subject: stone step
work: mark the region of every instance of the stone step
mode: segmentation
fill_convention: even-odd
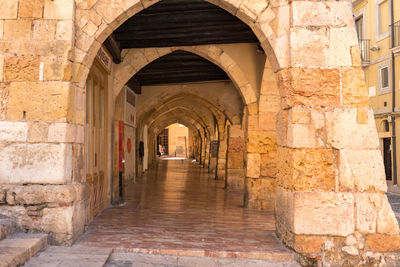
[[[242,266],[251,267],[300,267],[300,264],[293,260],[261,260],[238,258],[229,258],[189,256],[170,255],[152,254],[129,252],[114,252],[110,257],[105,266],[106,267],[135,266],[146,266],[150,267],[161,266],[198,267],[206,266],[211,267],[227,266],[234,267],[244,267]]]
[[[18,231],[18,227],[16,223],[12,220],[8,218],[0,216],[0,240],[2,240],[6,238],[8,236],[12,235]]]
[[[0,241],[0,267],[10,267],[19,266],[23,264],[40,251],[46,248],[47,244],[47,234],[17,233],[4,239]]]
[[[99,267],[104,266],[112,252],[112,248],[102,248],[90,247],[75,245],[76,246],[68,247],[50,246],[44,251],[40,253],[36,256],[30,259],[24,266],[33,267],[51,267],[55,266],[70,267]]]

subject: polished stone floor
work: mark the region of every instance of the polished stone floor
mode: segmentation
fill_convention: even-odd
[[[114,248],[132,252],[194,256],[203,256],[249,258],[271,260],[290,260],[295,256],[277,240],[274,234],[274,212],[250,211],[242,208],[242,194],[238,192],[229,192],[224,189],[222,181],[215,181],[207,171],[189,160],[159,160],[158,165],[126,190],[126,203],[122,206],[112,207],[105,210],[90,224],[87,233],[78,241],[78,245]]]

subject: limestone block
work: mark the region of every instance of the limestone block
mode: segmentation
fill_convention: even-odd
[[[3,39],[4,27],[4,20],[0,20],[0,38]]]
[[[299,105],[308,106],[318,106],[323,107],[338,106],[340,102],[340,72],[336,69],[314,69],[292,68],[281,70],[278,74],[278,78],[281,90],[282,98],[282,103],[284,107],[290,107]]]
[[[83,27],[82,31],[83,30],[87,35],[92,36],[95,34],[98,29],[98,26],[92,22],[90,21]]]
[[[0,7],[1,5],[0,14],[0,19],[15,19],[17,18],[18,6],[18,0],[0,0]]]
[[[73,35],[73,26],[74,28],[73,21],[71,20],[59,20],[57,23],[56,33],[55,38],[56,36],[56,40],[71,40],[71,39]]]
[[[49,81],[68,81],[71,79],[72,73],[72,64],[70,61],[63,59],[57,59],[51,58],[53,59],[46,59],[44,63],[44,80]]]
[[[274,150],[276,145],[276,133],[273,131],[269,132],[263,131],[249,131],[248,134],[246,142],[246,151],[252,153],[266,153],[271,150]]]
[[[352,67],[351,47],[358,45],[358,41],[357,36],[354,25],[350,24],[351,26],[347,27],[337,28],[330,28],[330,40],[328,54],[328,66],[332,67],[345,66]],[[346,12],[350,13],[350,9]]]
[[[355,150],[343,149],[339,151],[339,160],[338,164],[339,168],[339,189],[342,191],[356,190],[359,192],[363,192],[373,190],[376,192],[386,192],[387,188],[382,157],[380,150]]]
[[[39,77],[39,69],[40,61],[39,57],[35,56],[14,56],[10,57],[6,57],[4,64],[4,81],[38,81]]]
[[[243,153],[228,153],[228,168],[233,169],[243,169],[244,167],[244,157]]]
[[[293,149],[278,147],[277,154],[277,164],[278,174],[277,172],[278,185],[291,190],[304,191],[318,190],[327,191],[334,190],[336,178],[336,167],[334,159],[334,152],[330,149]]]
[[[245,177],[244,169],[232,169],[228,168],[227,171],[226,183],[227,189],[232,190],[242,190],[244,189]]]
[[[228,152],[231,153],[235,153],[244,152],[245,148],[245,143],[243,138],[237,137],[230,137],[228,141]]]
[[[277,221],[285,225],[288,230],[292,232],[293,232],[294,228],[294,192],[290,191],[287,190],[279,186],[277,186],[276,191],[276,198],[275,213]]]
[[[368,90],[366,87],[363,70],[359,67],[355,67],[353,68],[342,68],[341,73],[343,92],[342,91],[343,97],[343,105],[346,106],[365,107],[369,107],[369,99]]]
[[[47,142],[48,136],[48,132],[49,126],[47,123],[43,122],[32,122],[34,123],[29,123],[29,128],[27,141],[30,142]]]
[[[277,172],[277,168],[276,161],[277,151],[275,150],[271,150],[267,153],[261,154],[261,159],[260,157],[261,163],[261,168],[260,173],[262,177],[265,177],[276,178]]]
[[[112,22],[120,15],[124,12],[123,8],[120,6],[119,2],[111,1],[112,0],[109,0],[105,1],[100,1],[96,4],[95,9],[98,14],[102,16],[107,23],[111,23]]]
[[[7,112],[7,118],[11,120],[19,120],[23,119],[32,120],[55,120],[66,117],[68,105],[69,83],[57,82],[48,82],[42,83],[11,83],[9,89],[9,100]],[[42,104],[46,102],[46,106]]]
[[[4,121],[0,121],[0,141],[3,142],[23,142],[27,140],[28,130],[28,124],[25,122],[16,122]]]
[[[260,98],[259,107],[259,111],[262,112],[278,112],[281,108],[281,97],[278,95],[261,95]]]
[[[356,45],[352,47],[351,48],[352,66],[355,67],[362,67],[361,55],[360,46],[358,45]]]
[[[376,233],[377,217],[377,211],[381,208],[382,204],[382,194],[370,193],[355,193],[356,207],[356,230],[363,234],[372,233]]]
[[[44,0],[20,0],[19,2],[18,15],[19,18],[41,18],[43,14]]]
[[[25,40],[30,39],[31,35],[32,21],[30,20],[6,20],[4,23],[4,28],[3,39],[6,40]]]
[[[325,238],[320,236],[313,236],[299,235],[295,235],[294,242],[294,250],[299,253],[319,253],[325,241]]]
[[[243,0],[239,8],[237,15],[239,18],[244,19],[245,22],[254,22],[261,13],[262,11],[268,7],[268,0]]]
[[[339,149],[379,149],[379,143],[376,129],[374,117],[372,109],[369,110],[368,119],[368,124],[359,124],[357,121],[357,109],[347,108],[336,108],[332,111],[327,111],[325,114],[326,117],[327,143],[333,147]]]
[[[392,209],[389,203],[386,194],[384,197],[383,195],[382,206],[380,210],[379,209],[377,224],[377,233],[382,234],[395,235],[399,235],[399,227],[398,222]]]
[[[327,60],[329,44],[329,32],[327,28],[312,29],[302,28],[296,28],[291,30],[290,36],[291,40],[291,63],[292,67],[325,67],[327,64]]]
[[[57,22],[53,20],[35,20],[33,23],[33,39],[40,40],[54,40],[55,37],[56,27]]]
[[[294,192],[294,234],[315,235],[324,235],[347,236],[354,232],[355,225],[354,218],[354,198],[353,194],[347,193],[321,192]]]
[[[47,19],[58,19],[56,20],[68,19],[72,20],[74,17],[74,1],[72,0],[45,0],[44,11],[44,18]]]
[[[292,1],[293,22],[293,26],[297,27],[318,26],[336,26],[351,25],[353,22],[353,18],[351,12],[352,7],[349,2],[343,1],[338,2],[332,1],[321,2],[301,1]]]
[[[274,179],[250,178],[246,177],[246,181],[245,188],[246,186],[245,195],[245,206],[250,209],[261,210],[274,210],[275,206],[275,193],[276,187]]]
[[[240,125],[233,125],[229,127],[229,137],[231,138],[235,138],[244,137],[244,131],[242,130]]]
[[[368,235],[366,241],[368,248],[373,251],[378,252],[398,252],[400,249],[400,236],[398,235],[388,235],[378,234],[374,234],[372,235]]]
[[[0,178],[0,183],[9,183],[13,184],[30,183],[40,183],[57,184],[64,183],[71,180],[72,174],[72,149],[71,145],[61,144],[10,144],[0,151],[0,173],[2,174]]]
[[[260,154],[258,153],[247,153],[246,156],[246,177],[255,178],[261,177],[260,176],[261,172],[260,171]]]
[[[258,119],[258,125],[260,130],[270,131],[274,131],[276,128],[277,112],[263,112],[259,114]]]

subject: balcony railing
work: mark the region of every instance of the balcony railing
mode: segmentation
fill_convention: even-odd
[[[361,59],[363,64],[369,64],[370,60],[370,40],[368,39],[359,39],[360,50],[361,54]]]
[[[391,25],[390,24],[391,36],[391,42],[390,46],[391,48],[395,48],[400,46],[400,21],[398,21]]]

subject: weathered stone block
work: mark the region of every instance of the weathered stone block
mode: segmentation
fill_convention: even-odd
[[[66,117],[67,113],[68,104],[69,88],[70,84],[61,82],[29,83],[22,82],[20,83],[11,83],[9,87],[9,93],[7,114],[7,118],[11,120],[19,120],[23,119],[32,120],[55,120]],[[42,104],[46,102],[46,106]],[[28,99],[31,101],[26,101]]]
[[[355,193],[356,207],[356,230],[362,234],[371,233],[376,233],[376,229],[377,211],[381,208],[382,204],[382,198],[381,194],[367,193]]]
[[[289,107],[301,105],[306,106],[314,106],[325,107],[338,106],[340,103],[340,72],[336,69],[313,69],[291,68],[282,70],[278,74],[279,84],[281,89],[282,99],[282,103],[284,107]]]
[[[398,222],[392,209],[390,205],[386,195],[384,195],[382,200],[382,204],[381,208],[378,213],[377,226],[377,233],[382,234],[395,235],[399,235],[399,227]]]
[[[350,67],[352,66],[351,47],[357,45],[358,45],[358,41],[356,31],[355,33],[355,28],[352,23],[348,23],[349,27],[336,28],[332,27],[330,29],[330,40],[328,54],[328,60],[327,64],[331,67],[337,67],[341,66]],[[346,9],[348,10],[344,11],[350,14],[350,9]]]
[[[242,153],[228,153],[228,168],[233,169],[243,169],[244,167],[244,154]]]
[[[287,230],[293,232],[294,230],[294,197],[294,193],[291,191],[285,189],[277,185],[276,190],[275,212],[277,223],[284,225]]]
[[[0,177],[0,183],[20,184],[25,183],[38,183],[61,184],[71,180],[72,174],[72,148],[70,145],[60,144],[10,144],[0,151],[0,173],[2,174]]]
[[[41,18],[43,14],[44,0],[20,0],[19,2],[18,15],[19,18]]]
[[[228,167],[227,171],[226,184],[227,189],[232,190],[243,190],[245,185],[245,176],[244,169],[229,169]]]
[[[258,125],[260,130],[270,131],[274,131],[276,128],[277,113],[275,112],[262,112],[264,113],[260,113],[258,117]]]
[[[69,61],[64,59],[58,60],[60,59],[49,59],[45,61],[44,66],[44,80],[49,81],[68,81],[71,79],[72,73],[72,62]]]
[[[246,156],[247,157],[246,162],[246,177],[255,178],[259,178],[261,173],[260,170],[260,154],[258,153],[247,153]]]
[[[0,0],[0,7],[1,5],[0,14],[0,19],[15,19],[17,18],[18,6],[18,0]]]
[[[57,22],[56,33],[55,37],[57,41],[58,40],[71,40],[71,39],[73,35],[73,26],[74,28],[73,21],[71,20],[61,20]]]
[[[268,153],[268,151],[276,149],[276,133],[272,131],[271,132],[261,131],[249,131],[248,134],[246,144],[246,151],[252,153]]]
[[[64,19],[68,19],[72,20],[74,17],[74,1],[72,0],[45,0],[44,9],[44,18],[47,19],[56,19],[60,20]]]
[[[43,122],[34,122],[29,124],[29,128],[27,141],[30,142],[47,142],[48,136],[49,125],[47,123]]]
[[[396,252],[400,251],[400,236],[398,235],[389,235],[377,234],[373,234],[367,236],[366,242],[369,249],[376,252]]]
[[[254,178],[250,178],[246,177],[245,184],[245,206],[250,209],[259,210],[274,210],[275,206],[276,185],[274,179]]]
[[[379,149],[379,143],[374,118],[373,111],[369,109],[368,120],[368,124],[361,124],[357,123],[357,109],[353,108],[337,108],[332,111],[325,112],[326,119],[327,143],[333,147],[339,149]]]
[[[301,235],[324,235],[347,236],[354,232],[355,227],[354,214],[354,198],[353,194],[345,193],[323,192],[294,192],[294,233]]]
[[[3,35],[4,40],[11,40],[9,41],[16,40],[25,40],[30,39],[31,35],[32,20],[6,20],[4,23],[4,31]]]
[[[342,68],[341,73],[343,92],[342,91],[343,97],[343,106],[364,107],[369,107],[369,95],[368,90],[366,87],[363,70],[359,67],[354,67],[352,68]]]
[[[302,1],[295,1],[292,3],[293,15],[293,26],[307,27],[308,26],[336,26],[349,25],[353,23],[353,18],[351,12],[351,6],[348,2],[342,1],[338,2],[332,1],[327,1],[324,3],[320,2]]]
[[[277,154],[277,167],[278,171],[277,176],[277,183],[281,186],[288,189],[300,191],[319,190],[327,191],[334,190],[335,186],[336,173],[335,169],[336,169],[333,150],[329,149],[293,149],[278,147]]]
[[[245,143],[244,138],[240,137],[230,137],[228,140],[228,152],[231,153],[235,153],[244,152],[245,148]]]
[[[380,150],[357,150],[343,149],[339,151],[338,167],[339,165],[339,189],[342,191],[351,191],[356,190],[359,192],[364,192],[373,190],[376,192],[386,192],[387,188],[382,157]]]
[[[28,130],[28,124],[25,122],[18,122],[0,121],[0,140],[4,142],[23,142],[27,140]]]
[[[275,150],[271,150],[267,153],[263,154],[261,154],[261,171],[260,169],[262,178],[263,177],[276,178],[277,172],[277,151]]]
[[[325,241],[325,238],[321,236],[313,236],[299,235],[295,235],[294,240],[294,245],[293,247],[296,252],[301,253],[320,253],[322,247]]]
[[[35,20],[33,23],[33,39],[38,40],[53,40],[55,39],[56,25],[57,22],[53,20]]]
[[[29,81],[38,81],[39,77],[39,69],[40,61],[39,57],[33,56],[17,56],[13,57],[6,57],[4,67],[4,81],[22,81],[24,82]]]
[[[293,67],[313,67],[318,66],[323,67],[327,66],[327,59],[328,55],[327,51],[329,47],[329,31],[325,28],[312,29],[304,28],[295,28],[291,29],[290,36],[291,42],[290,42],[292,51],[290,55],[291,57],[291,62]]]

